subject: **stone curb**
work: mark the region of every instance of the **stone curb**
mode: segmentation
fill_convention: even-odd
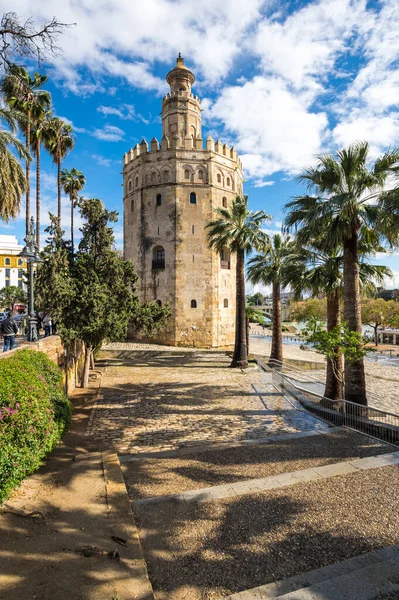
[[[280,441],[310,437],[317,435],[331,434],[332,432],[347,431],[346,429],[339,427],[331,427],[330,429],[318,431],[308,431],[274,435],[262,438],[258,438],[242,440],[235,442],[210,442],[205,445],[197,445],[182,446],[177,449],[151,452],[147,453],[127,454],[119,454],[119,459],[122,465],[131,462],[141,460],[157,458],[168,458],[179,457],[188,455],[220,450],[226,450],[251,445],[260,445]]]
[[[397,574],[399,567],[399,546],[396,545],[354,557],[350,559],[282,580],[237,593],[224,598],[224,600],[275,600],[279,598],[289,600],[341,600],[350,598],[366,600],[370,598],[374,600],[385,587],[387,591],[391,591],[391,583],[389,579],[389,572]],[[377,582],[378,574],[382,575],[382,581]],[[346,595],[352,591],[355,595]],[[343,594],[340,593],[343,586]]]
[[[114,535],[123,540],[127,540],[127,545],[123,550],[122,562],[130,574],[131,594],[122,600],[154,600],[153,590],[150,582],[138,534],[117,454],[111,451],[104,451],[102,455],[108,510],[108,517]]]
[[[399,465],[399,451],[385,454],[348,461],[285,473],[279,475],[253,479],[246,481],[188,491],[182,493],[149,498],[133,502],[133,506],[140,506],[171,501],[180,502],[203,502],[245,495],[293,485],[299,483],[304,483],[365,470],[388,466]]]

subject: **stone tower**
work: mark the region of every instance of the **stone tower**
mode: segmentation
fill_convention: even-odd
[[[168,327],[154,341],[178,346],[215,347],[230,347],[234,345],[235,321],[235,258],[226,251],[219,254],[207,247],[205,225],[215,216],[217,207],[228,207],[237,194],[242,195],[242,166],[235,149],[209,137],[203,148],[200,99],[191,92],[195,78],[179,55],[176,66],[165,76],[171,90],[162,100],[162,138],[160,143],[154,137],[148,145],[145,139],[124,155],[124,256],[135,264],[139,277],[139,294],[141,301],[155,301],[162,305],[169,303],[172,313]]]

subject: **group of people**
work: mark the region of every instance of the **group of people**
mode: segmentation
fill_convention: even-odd
[[[3,348],[3,352],[14,349],[15,344],[15,340],[19,330],[18,325],[13,315],[13,311],[10,309],[6,309],[5,311],[7,315],[0,323],[0,333],[3,337],[4,343]],[[44,337],[57,334],[57,326],[55,320],[48,314],[36,313],[37,323],[37,329],[38,337],[40,337],[40,330],[44,329]],[[23,335],[27,335],[29,326],[29,316],[25,314],[21,322],[22,332]]]
[[[57,328],[55,320],[48,314],[37,313],[37,329],[40,334],[40,329],[44,329],[44,337],[47,337],[51,335],[55,335],[57,332]]]

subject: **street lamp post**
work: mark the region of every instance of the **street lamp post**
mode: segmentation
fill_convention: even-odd
[[[33,342],[37,341],[39,337],[38,333],[36,316],[34,306],[34,286],[33,277],[34,265],[43,262],[39,255],[38,256],[39,248],[36,242],[35,230],[33,217],[31,217],[29,228],[24,240],[26,244],[19,256],[26,259],[28,266],[28,270],[29,278],[28,283],[29,291],[29,323],[28,327],[27,340]]]

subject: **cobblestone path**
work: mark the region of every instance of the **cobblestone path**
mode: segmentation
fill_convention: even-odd
[[[327,426],[304,412],[297,411],[272,387],[270,374],[258,371],[243,372],[227,368],[231,359],[223,355],[175,352],[136,357],[129,360],[111,359],[103,377],[102,386],[88,426],[87,435],[94,435],[123,453],[150,452],[213,442],[228,442],[312,429],[325,430]]]

